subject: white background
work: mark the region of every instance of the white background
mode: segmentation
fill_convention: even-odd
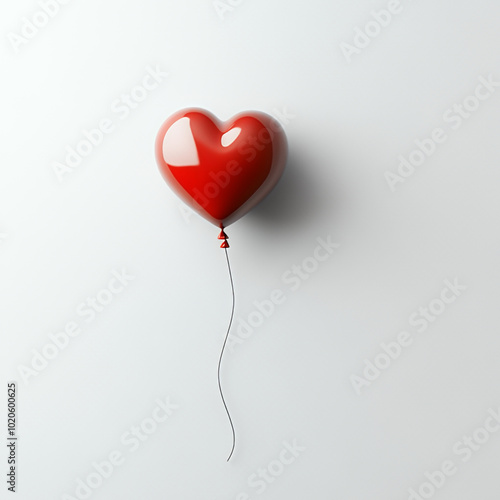
[[[373,19],[371,12],[387,8],[387,1],[336,1],[246,0],[219,16],[211,0],[71,1],[16,52],[10,40],[41,8],[31,0],[2,3],[2,34],[0,213],[1,436],[6,434],[6,382],[18,381],[18,496],[21,500],[75,499],[78,478],[84,479],[115,450],[125,461],[89,497],[97,499],[272,500],[404,500],[448,459],[457,469],[431,497],[443,500],[499,499],[500,434],[492,433],[466,463],[454,451],[457,442],[478,431],[500,403],[498,306],[499,288],[500,88],[454,130],[442,115],[474,93],[481,76],[500,81],[499,3],[493,0],[401,0],[402,10],[348,62],[340,46]],[[216,227],[186,211],[158,174],[152,150],[157,129],[171,113],[186,106],[202,106],[224,119],[246,109],[259,109],[281,118],[289,139],[290,157],[285,176],[266,201],[228,229],[237,299],[236,326],[276,289],[282,290],[287,300],[223,360],[223,385],[236,427],[237,443],[234,459],[226,463],[232,436],[217,389],[216,365],[230,310],[230,292],[223,251],[218,248]],[[52,167],[103,118],[111,119],[116,129],[59,183]],[[448,139],[392,192],[385,176],[437,127]],[[105,288],[114,271],[125,269],[135,279],[89,324],[75,311],[80,303]],[[390,365],[357,393],[352,381],[402,330],[414,340]],[[20,372],[70,320],[78,323],[82,330],[37,376],[23,377]],[[293,292],[281,276],[312,255],[320,238],[330,238],[341,246]],[[120,437],[153,415],[157,398],[168,398],[179,407],[133,453]],[[143,80],[148,66],[160,68],[169,74],[124,120],[111,106]],[[409,322],[410,316],[439,297],[447,279],[467,287],[421,334]],[[306,449],[280,472],[277,462],[284,444],[294,442]],[[262,493],[252,482],[252,475],[269,466],[279,471]],[[7,454],[3,437],[0,469],[5,477]],[[3,483],[0,498],[10,498]]]

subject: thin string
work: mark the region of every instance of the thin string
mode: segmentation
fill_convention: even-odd
[[[235,307],[235,299],[234,286],[232,274],[227,248],[224,248],[227,262],[231,286],[232,294],[232,306],[230,319],[227,331],[220,355],[218,366],[218,382],[221,398],[228,416],[232,431],[233,442],[231,451],[227,461],[229,461],[234,451],[235,445],[235,431],[233,423],[227,406],[224,397],[221,385],[220,376],[220,372],[222,359],[225,348],[233,320]]]

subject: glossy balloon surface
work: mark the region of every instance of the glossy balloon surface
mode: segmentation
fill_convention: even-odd
[[[226,227],[241,217],[261,201],[273,188],[281,176],[285,166],[287,154],[287,142],[285,134],[279,122],[267,114],[259,112],[247,112],[240,114],[225,122],[219,120],[206,110],[191,108],[177,112],[167,119],[158,132],[155,146],[157,163],[165,180],[181,199],[202,216],[219,227]]]

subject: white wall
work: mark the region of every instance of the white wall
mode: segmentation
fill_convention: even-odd
[[[18,498],[24,500],[83,498],[86,491],[76,491],[78,478],[87,479],[95,463],[121,457],[121,463],[88,497],[108,500],[291,499],[386,500],[430,497],[444,500],[497,499],[500,492],[498,461],[500,438],[490,414],[500,406],[498,350],[500,162],[500,87],[480,87],[482,78],[500,82],[499,3],[492,0],[353,1],[232,0],[232,8],[218,13],[212,0],[72,1],[53,9],[53,19],[21,41],[23,18],[45,23],[38,2],[21,0],[2,4],[2,35],[0,214],[1,434],[5,435],[6,381],[18,381]],[[245,109],[259,109],[281,118],[290,142],[290,161],[282,181],[265,202],[228,229],[237,297],[236,326],[277,288],[287,299],[224,358],[223,383],[237,431],[237,451],[229,464],[224,462],[232,444],[230,430],[217,390],[216,365],[231,306],[224,252],[218,248],[216,227],[185,211],[159,175],[152,150],[157,129],[170,113],[187,106],[202,106],[225,119]],[[53,165],[103,120],[110,131],[82,162],[58,181]],[[340,245],[295,291],[282,275],[314,254],[318,238],[328,239]],[[397,174],[400,154],[407,158],[432,133],[442,143],[427,146],[432,154],[390,190],[386,172]],[[135,277],[93,318],[82,303],[106,288],[114,270]],[[167,73],[133,110],[118,102],[145,77],[149,67]],[[179,406],[154,432],[151,418],[164,416],[157,398]],[[450,476],[433,475],[443,487],[427,486],[425,473],[440,470],[444,461]],[[29,374],[35,351],[57,356]],[[131,440],[131,428],[141,424],[152,433],[143,443]],[[79,336],[57,335],[63,349],[50,348],[51,337],[67,328],[78,328]],[[390,364],[379,373],[367,371],[366,361]],[[383,355],[382,344],[391,345],[397,360]],[[447,280],[461,287],[442,296]],[[7,453],[2,440],[1,468],[6,470]],[[281,451],[296,441],[296,457]],[[375,36],[364,40],[357,30],[366,28]],[[391,17],[372,14],[391,7]],[[406,346],[394,347],[399,334]]]

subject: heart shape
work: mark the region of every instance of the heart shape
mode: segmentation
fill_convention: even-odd
[[[225,122],[220,121],[208,111],[196,108],[189,108],[177,112],[165,121],[158,132],[155,147],[157,163],[165,180],[182,200],[202,216],[220,228],[224,228],[244,215],[262,200],[276,185],[285,167],[287,155],[287,140],[281,125],[269,115],[259,112],[248,112],[242,113]]]

